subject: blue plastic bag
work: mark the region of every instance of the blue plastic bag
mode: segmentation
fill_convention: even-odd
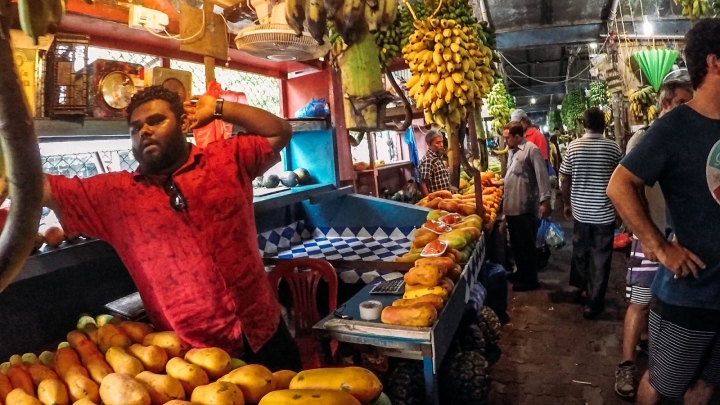
[[[565,245],[564,234],[560,227],[549,219],[542,219],[536,238],[536,247],[541,248],[546,245],[558,249]]]
[[[322,98],[317,100],[313,99],[305,106],[299,110],[295,114],[295,118],[309,118],[324,117],[330,114],[329,106],[324,98]]]

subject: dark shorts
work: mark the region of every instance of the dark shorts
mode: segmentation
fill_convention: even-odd
[[[626,301],[640,305],[648,305],[652,297],[651,287],[659,267],[659,263],[647,260],[641,248],[641,244],[637,239],[633,239],[630,258],[628,260],[626,279]]]
[[[649,328],[649,348],[650,352],[649,369],[651,386],[663,396],[676,398],[684,395],[688,388],[699,379],[711,384],[720,384],[720,345],[717,340],[720,330],[720,311],[676,306],[664,303],[654,296],[650,303]]]

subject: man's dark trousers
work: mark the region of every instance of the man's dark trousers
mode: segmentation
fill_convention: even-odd
[[[582,290],[587,291],[586,306],[595,311],[603,311],[604,303],[611,267],[615,226],[614,222],[602,225],[581,223],[575,219],[574,223],[573,252],[571,265],[570,284]]]
[[[532,214],[522,214],[515,216],[506,216],[510,239],[517,268],[517,277],[515,282],[527,285],[536,285],[538,282],[538,260],[536,246],[537,225],[538,221],[536,215]]]

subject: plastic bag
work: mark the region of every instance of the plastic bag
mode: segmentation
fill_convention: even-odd
[[[541,248],[546,245],[558,249],[565,245],[564,234],[562,230],[559,226],[548,219],[543,219],[538,230],[536,241],[536,247]]]
[[[295,118],[305,118],[324,117],[330,114],[329,107],[324,98],[322,98],[317,100],[313,99],[305,106],[299,110],[295,114]]]
[[[226,139],[232,136],[233,125],[220,120],[215,120],[204,127],[193,129],[193,135],[197,146],[204,149],[208,144],[217,140]],[[245,93],[226,90],[223,90],[221,86],[217,81],[212,81],[205,94],[218,98],[222,98],[227,101],[235,102],[244,104],[248,104]]]

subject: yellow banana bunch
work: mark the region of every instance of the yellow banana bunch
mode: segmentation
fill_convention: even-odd
[[[696,20],[709,15],[711,7],[709,0],[674,0],[675,4],[682,5],[682,15],[692,20]]]
[[[64,0],[18,0],[18,15],[21,28],[25,34],[32,38],[34,45],[37,45],[39,37],[47,34],[48,23],[52,23],[59,24],[65,13],[66,5]]]
[[[643,117],[649,120],[648,122],[652,120],[649,113],[651,108],[653,109],[654,117],[657,115],[657,108],[655,107],[656,101],[656,94],[654,90],[651,86],[645,86],[631,91],[628,93],[629,107],[629,113],[638,118]]]
[[[441,20],[433,18],[414,22],[415,31],[410,37],[408,43],[402,50],[403,57],[409,65],[411,76],[406,85],[409,90],[408,94],[418,108],[424,109],[425,119],[428,123],[436,123],[441,126],[456,125],[463,121],[467,113],[467,108],[471,108],[480,103],[483,97],[490,91],[494,81],[493,72],[489,67],[492,57],[492,50],[484,45],[479,44],[473,30],[459,25],[453,20]]]

